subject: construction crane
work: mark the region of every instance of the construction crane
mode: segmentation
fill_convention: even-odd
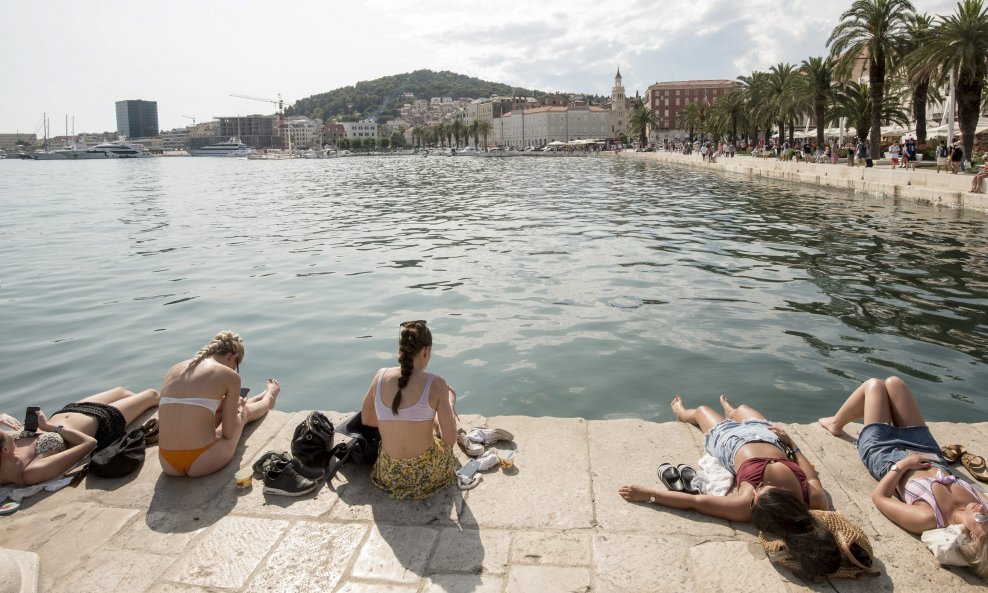
[[[230,96],[243,99],[259,101],[271,103],[277,106],[279,119],[278,134],[280,140],[281,148],[285,148],[284,135],[284,103],[280,93],[277,100],[238,94],[231,94]]]
[[[195,126],[196,122],[196,118],[191,116],[185,115],[181,115],[181,117],[189,119],[192,121],[193,126]]]

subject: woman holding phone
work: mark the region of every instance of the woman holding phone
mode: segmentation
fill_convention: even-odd
[[[0,429],[0,484],[32,485],[43,483],[62,475],[93,452],[105,447],[125,434],[127,426],[147,410],[158,405],[159,393],[150,389],[137,393],[118,387],[67,405],[48,418],[40,409],[34,408],[25,420],[24,430],[14,434]],[[6,417],[3,423],[18,429],[16,421],[12,423]],[[36,426],[28,425],[36,419]]]
[[[276,379],[268,379],[266,389],[260,394],[248,399],[242,396],[239,369],[245,357],[244,343],[240,336],[230,331],[221,331],[193,357],[173,365],[164,376],[159,414],[159,461],[165,473],[174,476],[200,477],[216,472],[228,464],[233,457],[245,424],[261,418],[274,408],[281,384]]]

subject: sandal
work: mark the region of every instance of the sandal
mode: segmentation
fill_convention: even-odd
[[[147,420],[142,426],[144,434],[144,440],[146,445],[152,445],[157,443],[159,434],[159,423],[157,418],[153,417]]]
[[[681,464],[676,467],[682,481],[685,493],[695,495],[700,494],[699,489],[694,486],[693,482],[697,474],[696,470],[692,467],[686,464]]]
[[[668,463],[663,463],[658,468],[657,472],[660,479],[669,491],[676,492],[684,492],[685,488],[678,469],[674,466]]]
[[[949,465],[957,462],[966,451],[962,445],[958,444],[950,444],[942,447],[941,450],[943,456]]]
[[[988,470],[984,457],[965,452],[961,456],[961,462],[974,478],[983,482],[988,482]]]

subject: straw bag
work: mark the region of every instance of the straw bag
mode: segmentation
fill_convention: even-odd
[[[833,533],[842,552],[841,566],[828,576],[838,578],[856,578],[864,574],[871,576],[878,576],[881,572],[873,567],[873,551],[869,539],[863,530],[839,512],[813,510],[809,512]],[[760,543],[770,559],[796,572],[799,572],[799,564],[790,558],[784,540],[762,531],[759,535]]]

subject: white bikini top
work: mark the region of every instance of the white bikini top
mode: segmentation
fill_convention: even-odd
[[[429,395],[435,375],[429,373],[422,395],[415,405],[405,408],[400,408],[397,414],[393,413],[390,407],[384,404],[381,393],[381,385],[387,368],[379,370],[380,377],[377,383],[374,401],[376,413],[379,421],[392,421],[396,420],[413,421],[433,421],[437,412],[429,405]]]
[[[199,406],[210,410],[210,412],[215,413],[221,404],[221,400],[217,400],[208,398],[185,398],[167,397],[161,396],[158,406],[172,404],[179,404]]]

